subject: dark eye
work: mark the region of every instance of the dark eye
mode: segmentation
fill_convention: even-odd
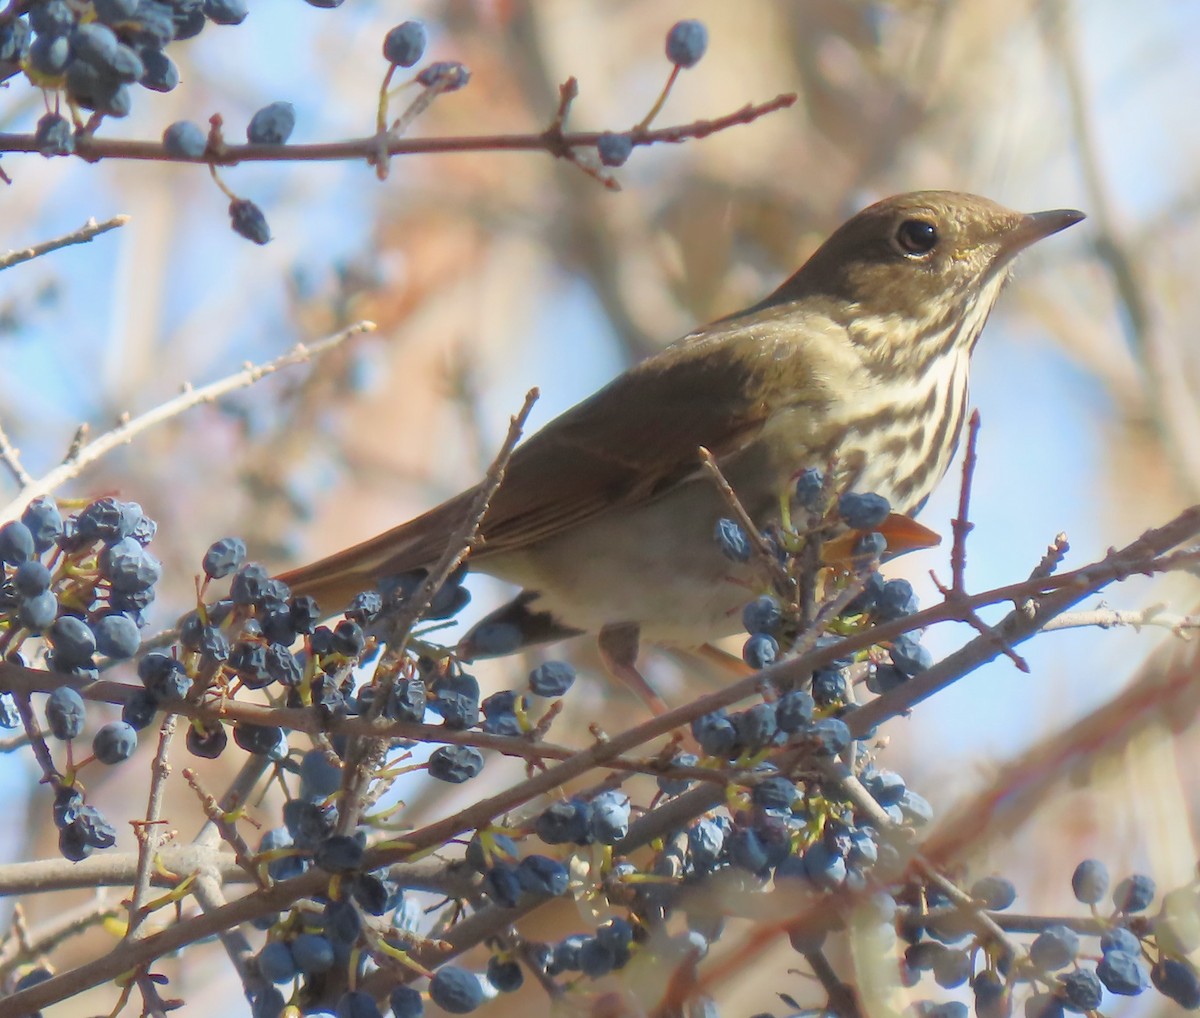
[[[926,254],[933,249],[938,240],[937,230],[933,224],[926,221],[915,219],[903,221],[896,232],[896,241],[900,248],[905,254],[917,256]]]

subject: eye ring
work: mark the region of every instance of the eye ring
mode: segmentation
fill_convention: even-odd
[[[909,219],[902,222],[896,231],[895,240],[902,253],[912,257],[919,257],[928,254],[937,245],[939,238],[937,229],[933,223],[919,219]]]

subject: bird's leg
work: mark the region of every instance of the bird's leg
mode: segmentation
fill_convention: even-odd
[[[606,669],[613,677],[631,691],[657,716],[667,712],[667,705],[639,671],[636,665],[639,647],[639,627],[634,622],[603,626],[597,638],[599,652]]]

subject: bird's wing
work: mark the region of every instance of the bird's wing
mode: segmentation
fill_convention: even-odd
[[[719,459],[747,446],[760,430],[773,403],[764,389],[762,351],[750,348],[765,341],[784,351],[780,357],[766,356],[769,389],[790,349],[801,347],[780,337],[774,327],[778,309],[743,318],[726,320],[691,335],[634,367],[586,400],[559,416],[518,447],[484,518],[474,559],[516,550],[576,526],[608,510],[640,504],[669,489],[700,469],[699,446],[705,446]],[[473,487],[410,521],[350,549],[281,577],[298,592],[311,593],[328,608],[344,593],[365,588],[373,579],[429,566],[445,551],[448,540],[465,518],[479,489]]]

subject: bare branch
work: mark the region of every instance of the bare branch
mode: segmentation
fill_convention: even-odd
[[[98,224],[94,218],[90,218],[81,228],[63,236],[27,248],[10,251],[0,257],[0,271],[66,247],[89,242],[97,236],[122,226],[129,222],[131,217],[127,215],[119,215]]]

